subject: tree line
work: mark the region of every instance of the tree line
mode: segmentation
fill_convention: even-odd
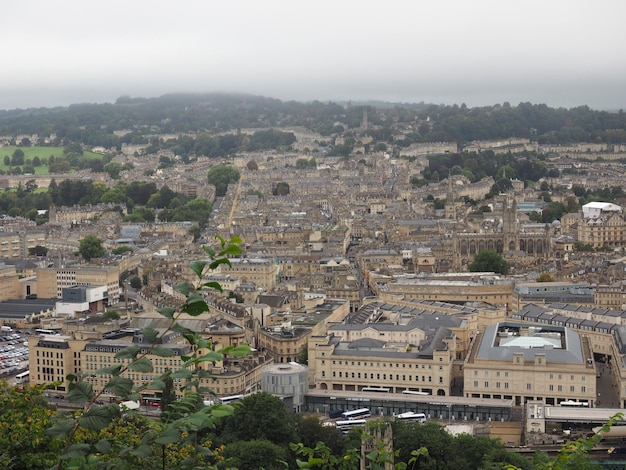
[[[85,145],[119,149],[123,143],[148,143],[152,134],[168,134],[205,133],[212,137],[226,133],[232,134],[223,140],[202,142],[197,146],[208,152],[223,152],[232,147],[238,129],[264,128],[269,129],[284,126],[302,126],[326,136],[361,127],[365,111],[371,128],[364,131],[378,142],[406,146],[416,142],[453,141],[462,144],[476,140],[524,138],[543,143],[565,144],[579,142],[626,143],[626,117],[623,112],[597,111],[584,106],[567,109],[523,102],[515,106],[508,103],[472,108],[463,105],[440,105],[393,103],[357,104],[345,105],[332,102],[324,103],[317,101],[302,103],[249,95],[209,94],[174,94],[148,99],[119,98],[116,103],[74,105],[66,107],[0,111],[0,135],[38,134],[42,138],[55,135],[54,145],[79,142]],[[245,142],[251,149],[262,148],[269,141],[274,141],[273,145],[285,145],[273,136],[259,135],[260,142]],[[394,128],[403,127],[402,136],[394,137]],[[182,148],[190,146],[184,139],[175,144]],[[114,132],[121,130],[128,131],[120,136]]]
[[[158,214],[159,219],[173,222],[186,221],[196,221],[202,227],[208,220],[212,211],[212,205],[209,200],[202,198],[195,198],[173,191],[166,185],[158,189],[154,182],[138,182],[126,183],[122,182],[110,187],[103,183],[89,180],[64,180],[58,183],[53,179],[46,191],[36,191],[36,185],[27,185],[16,190],[0,192],[0,212],[13,216],[22,216],[42,224],[48,221],[48,214],[40,214],[39,210],[48,210],[53,206],[95,205],[100,203],[126,205],[128,214],[124,220],[130,222],[153,222]]]

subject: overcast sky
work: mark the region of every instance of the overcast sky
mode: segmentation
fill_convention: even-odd
[[[528,101],[556,107],[587,105],[595,109],[617,110],[626,106],[626,0],[382,0],[317,0],[313,1],[227,0],[170,1],[152,0],[22,0],[1,2],[0,25],[2,75],[0,79],[0,109],[64,105],[88,102],[114,102],[119,96],[150,97],[176,92],[238,92],[256,94],[287,100],[375,100],[477,105]]]

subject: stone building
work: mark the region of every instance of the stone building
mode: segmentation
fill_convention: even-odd
[[[548,405],[555,405],[567,400],[585,401],[590,406],[594,406],[596,399],[596,368],[592,349],[588,339],[570,328],[551,325],[533,325],[511,322],[500,322],[489,327],[475,337],[464,365],[464,396],[476,398],[496,398],[513,399],[518,406],[530,401],[539,400]]]
[[[37,284],[37,296],[44,298],[62,298],[63,288],[71,287],[79,285],[94,286],[106,286],[108,295],[108,305],[116,304],[119,300],[121,291],[119,281],[120,272],[118,266],[95,265],[76,265],[57,268],[36,268]]]

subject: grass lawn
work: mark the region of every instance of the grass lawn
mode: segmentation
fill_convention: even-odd
[[[51,156],[55,156],[55,159],[64,157],[63,151],[64,147],[40,147],[36,146],[30,147],[23,147],[8,146],[4,147],[0,147],[0,170],[7,171],[12,167],[4,165],[4,157],[6,156],[11,157],[16,149],[19,148],[23,151],[25,156],[24,158],[25,162],[32,159],[37,156],[41,159],[47,159]],[[88,159],[101,159],[102,155],[85,150],[81,158]],[[35,168],[35,174],[49,174],[48,165],[43,165]]]

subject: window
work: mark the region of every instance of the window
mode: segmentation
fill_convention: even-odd
[[[531,383],[527,383],[526,386],[527,390],[532,390],[532,385]]]

